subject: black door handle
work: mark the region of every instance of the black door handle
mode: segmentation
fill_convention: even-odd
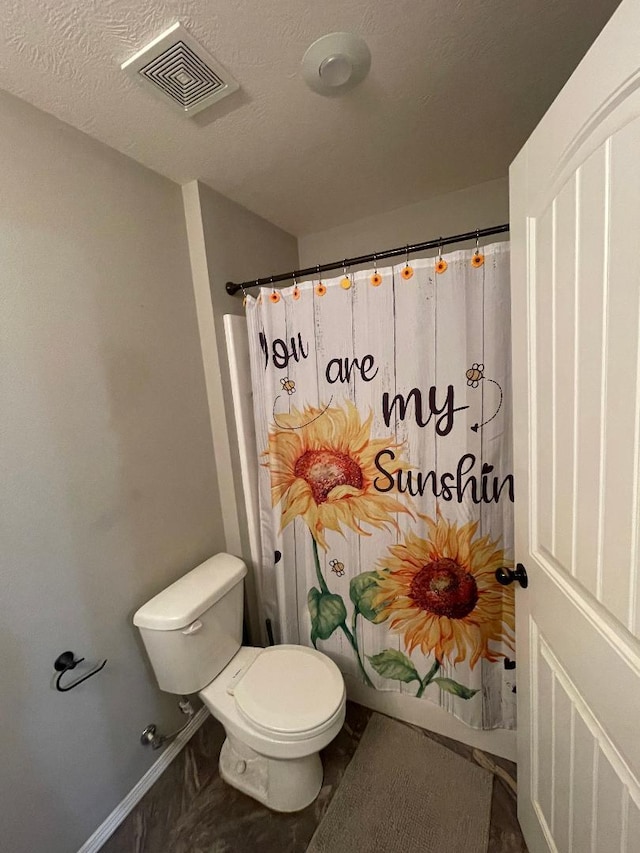
[[[523,589],[528,587],[528,578],[526,570],[523,564],[518,563],[515,570],[504,568],[497,569],[495,573],[496,579],[500,584],[506,586],[517,580]]]

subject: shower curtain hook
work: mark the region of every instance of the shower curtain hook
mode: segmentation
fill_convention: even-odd
[[[292,274],[292,278],[294,283],[294,287],[292,293],[292,298],[297,301],[300,297],[300,290],[298,286],[297,281],[295,274]]]
[[[370,277],[370,281],[373,286],[378,287],[382,282],[382,276],[378,273],[377,266],[377,254],[375,253],[373,254],[374,268],[374,272]]]
[[[320,275],[319,264],[317,264],[318,281],[315,288],[315,291],[318,296],[323,296],[326,292],[326,287],[321,280]]]
[[[347,271],[347,261],[345,258],[343,261],[343,277],[340,282],[341,287],[346,290],[350,289],[352,285],[351,279]]]
[[[409,244],[406,244],[406,250],[405,265],[402,270],[401,273],[402,278],[406,280],[410,279],[413,275],[414,272],[412,267],[409,264]]]
[[[480,252],[479,247],[479,231],[480,230],[476,229],[476,240],[475,251],[472,257],[471,261],[471,265],[476,268],[482,266],[484,263],[484,255]]]
[[[441,235],[439,242],[438,249],[438,255],[437,260],[435,266],[435,270],[436,274],[441,274],[445,272],[449,264],[443,259],[442,254],[443,239]]]
[[[270,279],[272,291],[269,297],[270,301],[274,304],[277,304],[280,300],[280,295],[276,289],[273,285],[273,276],[271,276]]]
[[[243,284],[240,285],[243,295],[243,307],[246,307],[247,303],[248,295]]]

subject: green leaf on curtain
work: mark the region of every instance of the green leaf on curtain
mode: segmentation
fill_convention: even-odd
[[[379,593],[378,580],[378,573],[374,571],[368,571],[360,574],[353,578],[350,582],[349,592],[351,600],[358,611],[364,618],[373,623],[377,624],[385,620],[385,617],[380,614],[380,608],[373,607],[373,598]]]
[[[444,691],[455,695],[467,700],[473,697],[480,690],[476,690],[466,687],[451,679],[445,678],[434,678],[432,683],[436,683]]]
[[[346,609],[341,596],[329,593],[323,593],[314,587],[309,590],[308,597],[308,606],[311,618],[311,640],[315,648],[317,639],[326,640],[342,624],[346,621],[347,615]]]
[[[375,671],[384,678],[392,679],[407,683],[415,680],[420,681],[420,678],[413,664],[409,658],[400,651],[392,649],[387,649],[376,655],[368,656],[368,660]]]

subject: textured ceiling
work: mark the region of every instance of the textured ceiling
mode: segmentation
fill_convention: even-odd
[[[0,86],[179,183],[197,178],[298,236],[505,175],[510,162],[618,4],[618,0],[418,0],[276,0],[155,0],[5,0],[3,7],[3,45],[0,54]],[[193,119],[183,118],[129,79],[118,66],[177,19],[238,79],[242,89]],[[329,99],[313,93],[302,83],[298,65],[307,46],[324,33],[341,30],[354,31],[365,37],[373,56],[371,74],[361,86],[341,99]]]

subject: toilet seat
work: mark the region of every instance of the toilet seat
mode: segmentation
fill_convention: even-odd
[[[234,694],[241,681],[236,677],[247,673],[258,655],[262,655],[266,651],[261,648],[243,646],[220,674],[204,688],[198,694],[213,716],[222,723],[228,736],[254,750],[259,754],[270,759],[298,759],[318,752],[328,745],[339,732],[344,721],[346,701],[346,689],[342,688],[342,698],[334,715],[323,725],[314,730],[288,735],[264,728],[252,722],[246,714],[241,711]],[[233,689],[229,689],[233,682]]]
[[[234,687],[233,694],[238,712],[252,727],[265,734],[288,740],[304,739],[319,734],[332,726],[337,718],[343,713],[345,690],[343,678],[338,668],[328,657],[313,649],[295,645],[280,645],[267,648],[257,655]]]

